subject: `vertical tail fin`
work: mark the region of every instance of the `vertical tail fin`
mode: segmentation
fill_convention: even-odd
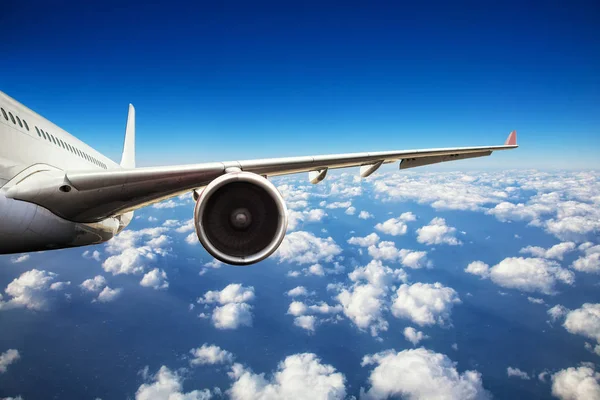
[[[135,168],[135,109],[132,104],[129,104],[129,108],[126,129],[124,145],[122,157],[120,165],[124,168]]]

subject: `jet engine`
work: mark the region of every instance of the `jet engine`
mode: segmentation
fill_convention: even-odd
[[[196,233],[204,248],[219,261],[235,265],[249,265],[265,259],[279,247],[285,235],[287,227],[287,211],[285,203],[281,195],[274,185],[265,178],[253,173],[240,171],[228,173],[212,181],[197,198],[194,214]]]

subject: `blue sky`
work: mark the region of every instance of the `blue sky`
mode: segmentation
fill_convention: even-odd
[[[552,3],[505,2],[501,4],[441,2],[411,4],[402,2],[334,3],[243,2],[211,3],[155,2],[151,5],[134,2],[106,1],[98,5],[87,2],[60,2],[10,1],[2,6],[0,29],[3,57],[0,66],[0,89],[115,159],[119,160],[128,102],[135,104],[138,114],[138,156],[140,165],[172,164],[217,160],[375,150],[493,144],[501,143],[513,128],[519,131],[520,151],[459,164],[456,168],[513,167],[564,168],[597,168],[596,152],[600,145],[600,74],[600,42],[596,31],[600,10],[596,2]]]

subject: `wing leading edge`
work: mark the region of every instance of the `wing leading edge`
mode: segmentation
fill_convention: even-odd
[[[21,174],[19,179],[4,186],[5,196],[38,204],[66,219],[79,222],[97,222],[109,217],[127,212],[204,186],[231,169],[246,171],[269,177],[304,172],[309,172],[311,182],[317,183],[324,178],[328,169],[360,167],[360,175],[365,177],[376,171],[382,164],[400,161],[400,170],[443,162],[488,156],[494,151],[516,149],[516,131],[512,131],[504,145],[361,153],[265,159],[164,167],[135,168],[103,171],[38,171],[24,178]]]

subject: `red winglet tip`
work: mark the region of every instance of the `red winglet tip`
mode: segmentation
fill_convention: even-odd
[[[517,135],[516,130],[511,132],[506,140],[505,145],[513,146],[517,144]]]

